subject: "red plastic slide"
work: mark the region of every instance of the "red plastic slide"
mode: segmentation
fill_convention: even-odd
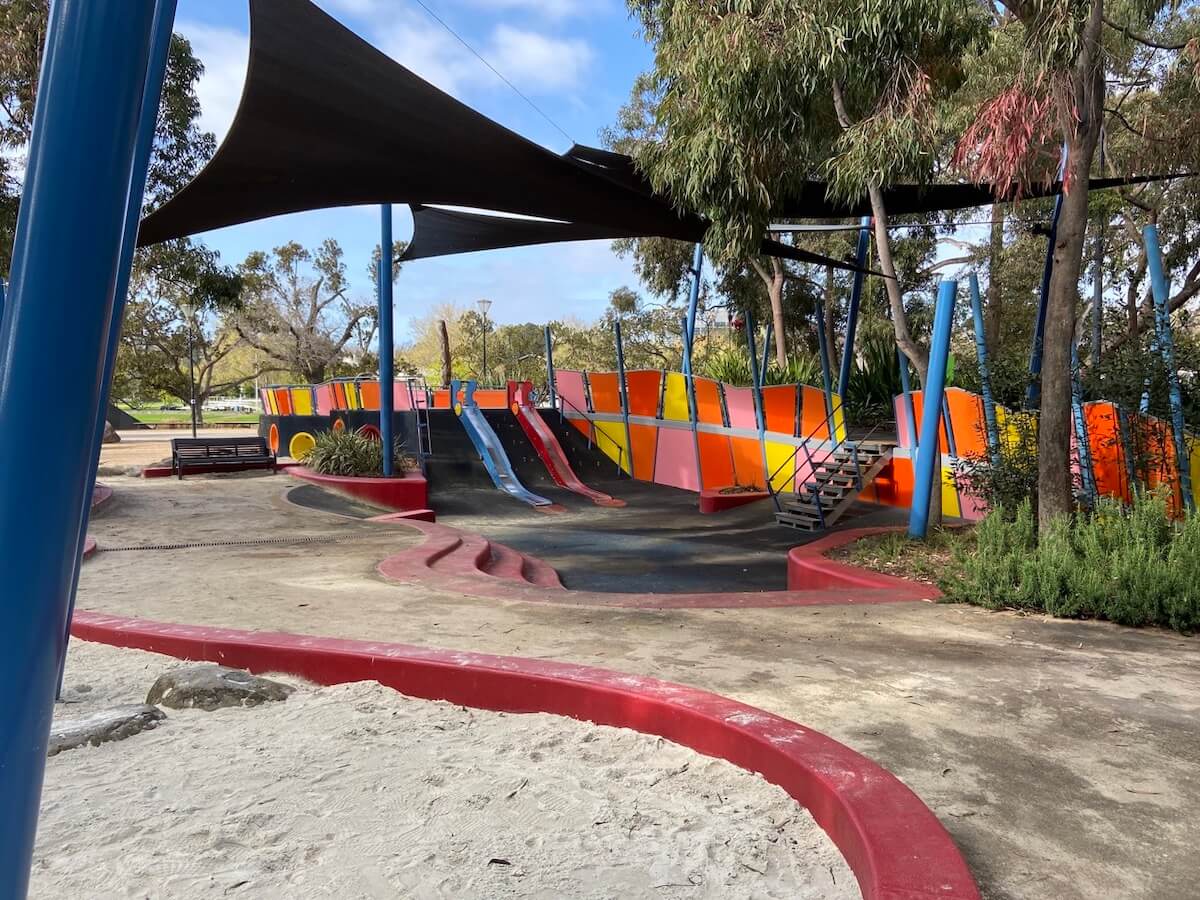
[[[614,498],[607,494],[593,489],[584,484],[573,471],[559,442],[538,411],[530,402],[531,382],[519,383],[508,381],[509,406],[552,478],[559,486],[588,498],[600,506],[625,506],[624,501]]]

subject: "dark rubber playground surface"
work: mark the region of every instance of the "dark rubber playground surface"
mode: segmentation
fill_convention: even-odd
[[[486,537],[543,560],[558,570],[566,588],[607,592],[673,593],[786,590],[786,550],[819,536],[776,525],[769,499],[707,516],[699,514],[696,494],[626,477],[573,427],[548,413],[544,417],[558,438],[579,477],[589,486],[627,502],[624,508],[601,507],[554,484],[511,412],[489,409],[486,417],[499,437],[518,477],[528,489],[553,501],[559,509],[542,512],[494,488],[460,424],[448,413],[430,415],[434,454],[429,465],[430,501],[441,523]],[[363,518],[381,511],[332,494],[310,484],[293,490],[288,497],[301,505]],[[907,511],[862,503],[839,520],[839,527],[902,524]]]

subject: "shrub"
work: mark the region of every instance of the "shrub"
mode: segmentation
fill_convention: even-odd
[[[382,475],[383,465],[382,443],[357,432],[343,431],[326,431],[315,434],[315,443],[306,460],[306,466],[321,474],[355,477],[378,477]],[[405,452],[404,441],[394,441],[393,454],[394,467],[397,472],[404,472],[418,468],[417,461]]]
[[[1073,520],[1064,517],[1053,522],[1038,533],[1031,503],[1026,498],[1010,515],[1004,507],[997,508],[977,525],[974,553],[956,552],[954,572],[940,583],[948,599],[989,607],[1035,610],[1062,617],[1102,618],[1124,625],[1162,625],[1186,632],[1200,627],[1200,516],[1190,513],[1180,522],[1172,521],[1165,492],[1139,493],[1130,508],[1110,499],[1100,500],[1093,512]]]
[[[1034,415],[1009,412],[999,445],[998,459],[994,461],[986,454],[960,457],[955,464],[956,480],[965,492],[981,500],[988,509],[1004,508],[1013,513],[1025,499],[1031,502],[1031,513],[1035,518],[1038,484],[1037,443],[1037,421]]]

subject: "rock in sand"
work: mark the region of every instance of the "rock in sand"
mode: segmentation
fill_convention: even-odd
[[[66,719],[55,722],[50,733],[47,755],[53,756],[63,751],[86,745],[98,746],[103,743],[120,740],[156,727],[167,715],[152,705],[135,705],[123,706],[97,712],[75,719]]]
[[[272,680],[255,676],[245,671],[216,665],[198,665],[173,669],[160,676],[149,691],[146,702],[177,709],[195,708],[207,711],[230,707],[259,705],[266,702],[286,700],[294,690],[291,686]]]

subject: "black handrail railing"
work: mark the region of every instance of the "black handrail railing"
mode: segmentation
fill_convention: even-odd
[[[623,462],[625,448],[621,444],[601,430],[596,427],[596,422],[589,413],[581,409],[561,394],[557,392],[557,399],[563,404],[569,406],[589,424],[589,435],[606,438],[615,448],[618,454],[617,465],[619,470],[624,471]],[[561,406],[556,409],[565,419],[565,413]],[[589,436],[589,449],[594,440]],[[594,443],[599,444],[598,438]]]

